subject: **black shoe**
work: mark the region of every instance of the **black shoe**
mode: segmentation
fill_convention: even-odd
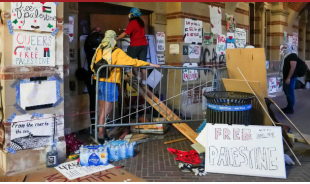
[[[294,114],[294,110],[288,109],[286,109],[282,111],[286,114]]]
[[[286,107],[281,109],[283,112],[289,109],[287,108],[289,107]]]

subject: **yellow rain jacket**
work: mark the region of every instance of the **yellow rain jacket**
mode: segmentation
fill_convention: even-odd
[[[137,66],[135,67],[144,66],[149,66],[149,63],[141,60],[135,59],[134,59],[129,56],[122,50],[118,48],[112,52],[112,58],[111,65],[120,65]],[[99,80],[103,82],[120,83],[121,83],[121,77],[123,69],[124,68],[119,68],[109,67],[110,72],[110,76],[107,81],[106,78],[100,78]],[[95,64],[102,59],[102,49],[98,50],[95,61]],[[107,68],[102,68],[101,71],[105,70]],[[96,80],[96,76],[94,76],[95,81]]]

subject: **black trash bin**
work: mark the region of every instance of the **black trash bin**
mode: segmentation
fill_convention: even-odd
[[[231,125],[234,124],[251,125],[251,117],[252,99],[255,98],[253,94],[241,92],[221,91],[214,91],[210,92],[203,93],[207,100],[207,106],[206,115],[207,121],[211,123],[223,124],[227,124]]]

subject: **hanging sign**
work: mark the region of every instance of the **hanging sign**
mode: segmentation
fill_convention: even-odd
[[[165,50],[165,33],[163,32],[158,32],[156,33],[157,47],[157,52],[164,52]]]
[[[226,43],[226,36],[224,35],[218,35],[217,38],[217,40],[216,53],[220,55],[225,55]]]
[[[198,79],[199,78],[198,74],[198,70],[195,70],[183,69],[183,81],[193,81]],[[184,62],[183,67],[198,67],[198,64],[196,63],[185,63]]]
[[[49,32],[53,32],[56,28],[56,20],[57,22],[56,13],[56,4],[53,2],[11,2],[11,11],[12,9],[11,20],[13,29],[26,30],[35,30]]]
[[[253,126],[217,124],[212,125],[211,123],[207,123],[206,128],[206,132],[203,131],[206,140],[205,153],[205,169],[207,172],[216,173],[230,174],[254,176],[278,178],[286,178],[286,173],[284,157],[281,127],[275,126]]]
[[[227,41],[226,47],[227,49],[231,49],[235,48],[235,44],[234,33],[228,32],[227,35],[226,43]]]
[[[14,32],[13,37],[13,50],[12,65],[17,66],[55,66],[55,37],[48,33],[39,33],[20,31],[22,32]]]
[[[202,43],[202,21],[193,20],[189,19],[185,19],[185,24],[184,28],[185,38],[184,43],[194,43],[199,44],[197,43]]]
[[[160,65],[164,65],[165,63],[165,58],[164,54],[157,54],[157,56],[158,62],[156,62]]]
[[[221,8],[219,7],[217,7],[209,5],[210,11],[210,17],[211,31],[214,35],[215,34],[221,35],[222,33],[222,21]]]
[[[72,16],[69,16],[69,41],[72,42],[73,42],[74,38],[74,18],[76,17]]]
[[[236,28],[235,33],[235,41],[237,48],[245,48],[246,44],[246,31],[244,29]]]

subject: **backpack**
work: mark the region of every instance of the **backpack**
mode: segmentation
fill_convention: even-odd
[[[297,62],[296,68],[296,72],[295,70],[297,77],[301,77],[305,76],[306,73],[308,69],[308,67],[304,61],[300,59],[299,58],[299,62]]]
[[[94,65],[95,74],[97,74],[98,69],[102,66],[105,65],[109,65],[107,61],[105,59],[101,58],[101,60],[100,60],[96,63]],[[100,70],[99,77],[100,78],[109,78],[110,76],[110,72],[111,74],[110,68],[106,69],[107,68],[103,68]],[[118,48],[114,47],[112,50],[112,53]]]

